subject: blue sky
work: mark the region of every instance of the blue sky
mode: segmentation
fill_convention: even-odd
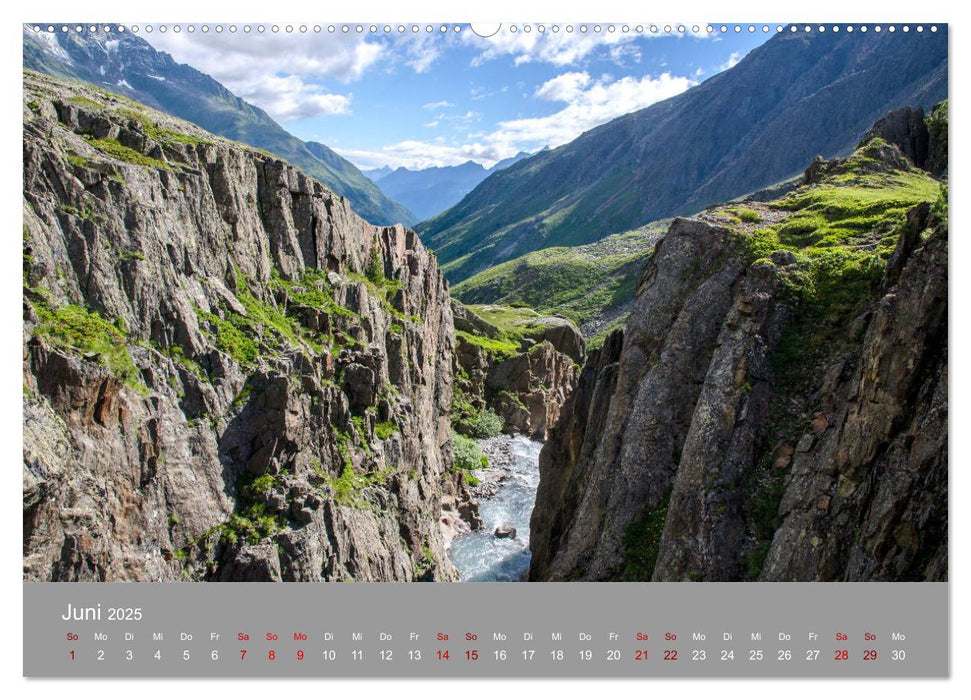
[[[681,92],[727,68],[776,33],[744,29],[708,32],[702,24],[697,34],[665,35],[661,26],[653,36],[648,25],[641,34],[631,25],[586,25],[586,32],[547,25],[506,25],[490,38],[478,37],[464,24],[457,33],[452,25],[414,32],[409,24],[401,34],[395,24],[389,32],[351,25],[347,33],[324,25],[317,34],[311,26],[304,32],[242,32],[141,34],[156,47],[214,77],[238,95],[259,106],[300,139],[324,142],[363,169],[382,166],[420,168],[475,160],[489,166],[522,150],[530,152],[566,143],[592,127]]]

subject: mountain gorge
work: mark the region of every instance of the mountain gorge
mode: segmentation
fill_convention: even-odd
[[[531,524],[530,580],[780,581],[939,580],[947,579],[947,294],[948,238],[946,189],[936,177],[946,173],[946,103],[925,121],[922,110],[900,109],[881,120],[849,158],[813,162],[796,190],[770,202],[751,200],[714,207],[694,218],[676,218],[654,250],[639,280],[629,321],[591,354],[540,458],[541,480]]]
[[[451,539],[481,525],[469,487],[482,463],[461,450],[486,422],[491,430],[544,438],[575,383],[584,342],[571,322],[523,309],[468,309],[453,301],[434,257],[408,228],[371,226],[352,211],[350,203],[289,163],[95,87],[25,71],[23,252],[24,578],[51,581],[450,581],[459,575],[446,556]]]
[[[23,577],[34,581],[470,581],[455,538],[472,535],[475,565],[504,562],[533,581],[940,581],[948,578],[948,126],[946,32],[889,36],[783,32],[727,71],[678,96],[595,128],[567,145],[495,165],[361,172],[325,145],[300,141],[211,79],[132,36],[37,36],[25,30],[23,94]],[[480,502],[514,485],[517,520],[493,524]],[[401,199],[415,214],[455,205],[412,229]],[[524,448],[513,474],[511,442]]]
[[[946,32],[866,34],[785,31],[752,51],[736,66],[675,97],[596,127],[564,146],[530,157],[485,180],[456,206],[416,227],[424,242],[435,251],[452,283],[529,252],[555,246],[578,246],[670,216],[694,213],[713,203],[729,200],[794,176],[819,153],[829,157],[849,152],[878,117],[903,104],[929,108],[946,97]]]
[[[356,213],[374,224],[412,224],[417,220],[404,206],[390,199],[351,163],[323,144],[301,141],[287,132],[265,112],[237,97],[214,79],[190,66],[176,63],[168,54],[156,51],[148,42],[129,33],[35,33],[29,25],[23,29],[24,47],[24,67],[57,77],[80,80],[106,89],[191,122],[212,133],[268,151],[298,167],[350,201]]]

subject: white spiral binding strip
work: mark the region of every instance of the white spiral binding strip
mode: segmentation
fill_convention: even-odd
[[[466,25],[452,24],[428,25],[363,25],[347,24],[322,26],[302,24],[270,25],[197,25],[138,24],[129,26],[123,25],[33,25],[33,32],[91,33],[158,32],[164,33],[170,30],[175,33],[185,32],[216,33],[228,32],[259,33],[335,33],[380,34],[457,33],[463,31],[475,31]],[[679,25],[580,24],[576,25],[512,24],[498,29],[513,34],[520,32],[555,33],[562,31],[569,33],[645,33],[666,35],[771,32],[782,33],[788,26],[790,32],[865,32],[900,31],[908,33],[912,30],[922,34],[927,28],[931,32],[938,32],[938,26],[910,25],[786,25],[704,25]]]

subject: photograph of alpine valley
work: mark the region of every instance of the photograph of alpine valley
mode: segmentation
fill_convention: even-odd
[[[466,25],[41,25],[23,26],[23,580],[28,581],[144,582],[761,581],[946,581],[948,574],[948,54],[946,25],[507,25],[485,38]]]

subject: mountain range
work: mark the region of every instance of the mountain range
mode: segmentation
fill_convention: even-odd
[[[847,34],[785,31],[749,53],[740,63],[679,95],[594,128],[567,144],[524,160],[483,181],[456,206],[416,227],[426,244],[434,249],[452,283],[533,250],[587,243],[673,215],[694,213],[713,203],[731,199],[781,181],[801,171],[818,153],[830,157],[849,152],[872,123],[891,108],[906,105],[928,109],[947,96],[946,33]]]
[[[194,123],[212,133],[268,151],[297,166],[349,200],[355,212],[373,224],[415,223],[416,219],[405,207],[388,197],[351,163],[323,144],[303,141],[288,133],[263,110],[239,98],[216,80],[190,66],[175,62],[169,54],[155,50],[148,42],[131,34],[75,33],[36,33],[25,25],[23,55],[24,67],[54,76],[84,81]]]
[[[489,169],[471,160],[456,166],[433,167],[416,170],[400,167],[393,170],[389,166],[365,172],[389,198],[402,203],[420,220],[431,218],[456,204],[467,194],[490,175],[528,157],[530,153],[520,152],[514,156],[500,161]]]

